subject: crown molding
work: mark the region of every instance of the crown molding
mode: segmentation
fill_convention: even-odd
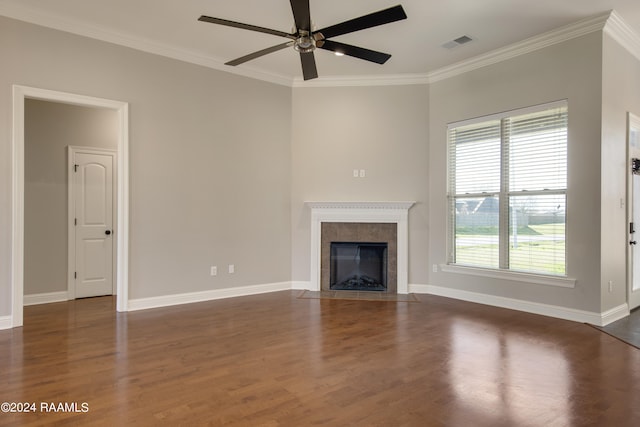
[[[288,87],[292,87],[292,79],[288,77],[271,73],[268,73],[245,67],[239,68],[232,68],[224,64],[222,59],[204,55],[166,44],[156,43],[150,40],[144,39],[127,34],[112,31],[103,27],[88,25],[64,18],[58,15],[45,14],[24,6],[6,5],[0,3],[0,15],[25,22],[122,46],[157,55],[242,76],[261,80]]]
[[[320,77],[316,79],[305,81],[300,78],[295,78],[293,82],[293,87],[338,87],[361,86],[382,86],[405,85],[425,85],[429,83],[429,78],[427,73],[422,74],[407,74],[385,75],[371,75],[349,76]]]
[[[0,15],[10,18],[70,33],[126,47],[233,74],[294,88],[303,87],[344,87],[367,86],[425,85],[449,78],[510,59],[597,31],[604,31],[640,60],[640,37],[614,10],[544,33],[496,50],[426,73],[385,75],[333,76],[320,78],[307,81],[245,67],[229,67],[219,58],[204,55],[170,45],[158,43],[123,33],[119,33],[105,28],[76,22],[57,15],[42,13],[25,6],[0,4]]]
[[[101,27],[83,24],[57,15],[42,13],[26,6],[4,5],[0,3],[0,15],[33,24],[127,47],[137,50],[170,58],[185,62],[210,68],[229,73],[289,87],[332,87],[365,86],[413,85],[428,84],[428,74],[405,74],[372,76],[368,75],[324,77],[308,81],[298,78],[293,79],[289,77],[257,70],[247,66],[239,67],[230,67],[224,64],[224,59],[207,56],[170,45],[158,43]]]
[[[612,11],[608,20],[604,28],[604,32],[611,37],[623,47],[627,50],[636,58],[640,60],[640,35],[633,30],[615,11]]]
[[[434,71],[428,74],[429,83],[440,81],[487,66],[501,62],[538,50],[579,37],[584,35],[603,30],[612,12],[607,13],[585,19],[577,22],[524,40],[502,48],[457,63]]]
[[[413,201],[378,201],[374,202],[358,201],[305,201],[304,203],[312,209],[321,209],[338,210],[342,209],[369,210],[408,210],[417,202]]]

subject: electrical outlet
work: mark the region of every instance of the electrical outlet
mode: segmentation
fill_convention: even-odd
[[[437,273],[438,271],[438,266],[437,264],[433,264],[432,269],[433,272]]]
[[[212,276],[216,276],[217,274],[217,266],[211,266],[210,269],[210,275]]]
[[[353,169],[353,176],[354,178],[358,178],[359,176],[359,170],[357,169]]]
[[[229,264],[228,269],[229,274],[233,274],[235,272],[235,268],[234,264]]]
[[[609,293],[613,292],[613,281],[608,281],[608,291]]]
[[[359,177],[362,178],[366,177],[366,170],[364,169],[360,169],[359,172]]]

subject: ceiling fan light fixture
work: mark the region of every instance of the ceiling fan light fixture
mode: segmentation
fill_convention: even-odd
[[[300,36],[295,41],[293,46],[295,50],[301,53],[308,53],[313,52],[316,48],[316,40],[306,32],[300,31]]]

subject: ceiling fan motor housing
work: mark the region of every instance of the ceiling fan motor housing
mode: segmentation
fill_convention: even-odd
[[[308,31],[300,30],[299,31],[300,36],[295,40],[293,48],[300,53],[308,53],[313,52],[316,48],[316,40],[310,35]]]

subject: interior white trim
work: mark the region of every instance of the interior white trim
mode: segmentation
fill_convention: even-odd
[[[0,330],[9,329],[13,327],[12,316],[1,316],[0,319]]]
[[[406,85],[427,85],[429,82],[429,76],[425,73],[419,74],[376,75],[348,76],[334,76],[320,77],[316,79],[305,81],[301,78],[294,78],[292,87],[345,87],[368,86],[383,86]]]
[[[311,290],[311,285],[309,281],[292,281],[291,284],[291,290]]]
[[[133,299],[129,301],[129,311],[133,311],[156,308],[166,307],[176,305],[203,302],[220,299],[254,295],[279,291],[292,290],[292,282],[279,282],[281,283],[262,284],[231,288],[218,289],[205,291],[145,298],[137,299]]]
[[[624,303],[611,309],[601,313],[601,324],[598,326],[605,326],[611,323],[621,319],[630,315],[630,311],[628,303]]]
[[[292,78],[256,70],[249,67],[231,67],[224,65],[225,61],[220,58],[208,56],[166,44],[159,43],[128,34],[97,26],[84,23],[58,15],[43,13],[25,5],[9,5],[0,3],[0,15],[30,23],[98,40],[177,60],[243,76],[286,86],[292,86]]]
[[[575,288],[576,283],[576,279],[567,277],[545,275],[502,270],[469,267],[456,265],[440,264],[439,267],[442,272],[487,277],[500,280],[506,280],[541,285],[569,288]]]
[[[428,74],[428,79],[430,83],[440,81],[484,67],[511,59],[538,50],[582,36],[594,32],[602,30],[610,16],[611,12],[606,13],[579,21],[524,40],[520,42],[486,53],[434,71]]]
[[[640,59],[640,36],[613,10],[604,28],[604,32],[610,36],[623,47],[629,51],[635,58]]]
[[[56,292],[24,295],[24,306],[38,305],[59,302],[67,301],[70,299],[74,299],[69,297],[69,291],[59,291],[61,292]]]
[[[310,202],[304,202],[311,210],[311,245],[310,278],[309,290],[320,291],[321,287],[320,274],[320,258],[321,222],[346,222],[397,223],[397,294],[408,294],[408,210],[416,203],[412,201],[406,202]]]
[[[489,65],[503,61],[593,32],[603,30],[611,16],[612,22],[608,29],[617,40],[626,47],[640,46],[640,37],[613,11],[570,24],[493,51],[426,73],[368,76],[338,76],[324,77],[306,82],[299,78],[295,79],[254,69],[249,66],[239,67],[226,66],[223,59],[204,55],[166,44],[157,43],[128,34],[116,32],[112,30],[82,23],[57,15],[45,14],[25,5],[12,5],[0,4],[0,15],[98,40],[104,41],[146,52],[234,74],[291,87],[323,87],[427,84],[465,73]],[[634,47],[632,52],[638,52]]]
[[[605,326],[613,321],[621,319],[629,314],[628,307],[626,303],[602,313],[592,312],[564,307],[527,301],[467,291],[439,286],[430,285],[410,284],[410,292],[418,294],[427,294],[446,297],[460,300],[514,310],[551,317],[583,323],[587,323],[598,326]]]
[[[30,98],[76,105],[111,109],[116,111],[119,119],[117,181],[117,221],[118,227],[115,233],[117,240],[116,280],[117,294],[117,311],[127,311],[128,300],[129,220],[129,147],[128,103],[44,89],[14,85],[13,90],[12,162],[12,237],[11,254],[12,311],[11,320],[12,327],[18,327],[23,325],[24,287],[24,167],[24,131],[25,121],[24,106],[26,98]]]
[[[531,106],[508,110],[496,113],[449,123],[447,125],[447,130],[449,131],[455,128],[475,124],[477,124],[489,121],[500,120],[514,116],[526,115],[526,114],[542,112],[551,109],[568,108],[568,99],[560,99],[562,100],[551,101]]]
[[[638,157],[640,151],[640,147],[637,146],[638,142],[633,139],[633,131],[640,129],[640,117],[630,112],[627,112],[626,145],[626,219],[628,224],[637,222],[634,218],[634,210],[638,204],[634,202],[634,175],[629,165],[631,165],[632,158]],[[639,294],[638,291],[634,291],[634,274],[637,274],[640,269],[640,265],[635,265],[634,259],[635,247],[630,244],[626,244],[626,300],[629,310],[637,308],[640,303],[637,298]],[[629,240],[631,239],[630,232],[627,236]]]

